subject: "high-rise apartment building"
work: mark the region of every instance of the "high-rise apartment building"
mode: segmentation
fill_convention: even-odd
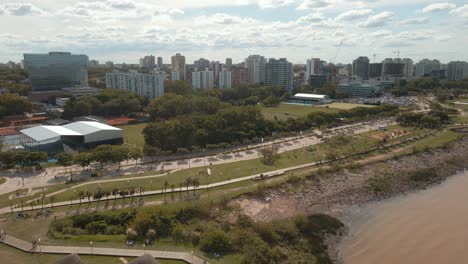
[[[186,80],[186,69],[185,56],[184,56],[179,53],[177,53],[177,54],[171,57],[172,72],[179,72],[180,76],[180,80]]]
[[[230,69],[232,74],[232,84],[233,86],[237,86],[242,84],[246,84],[249,82],[248,77],[248,69],[243,67],[236,66],[232,66]]]
[[[414,64],[412,59],[408,58],[405,58],[401,60],[404,65],[403,70],[403,77],[405,77],[407,79],[412,78],[414,75]]]
[[[194,66],[192,67],[199,69],[203,69],[210,68],[210,61],[206,59],[202,58],[201,58],[198,60],[194,61]]]
[[[171,80],[174,81],[178,81],[182,80],[180,78],[180,73],[178,72],[171,72]]]
[[[99,67],[99,61],[95,60],[89,60],[88,65],[89,68],[95,68]]]
[[[448,81],[457,81],[462,80],[467,77],[468,77],[468,63],[464,61],[453,61],[448,63],[447,68],[447,77]]]
[[[353,68],[352,66],[353,75],[357,76],[363,79],[364,80],[368,80],[369,78],[369,59],[370,58],[361,56],[362,57],[360,57],[353,61]]]
[[[232,67],[232,58],[226,58],[226,60],[225,67],[229,69]]]
[[[278,60],[271,58],[265,65],[265,84],[271,86],[276,86],[283,87],[289,92],[291,92],[293,88],[293,75],[292,64],[285,59],[286,58],[281,58]]]
[[[232,72],[225,69],[223,69],[219,74],[218,88],[222,89],[227,88],[232,88]]]
[[[311,75],[322,75],[323,73],[322,64],[322,60],[321,62],[320,58],[311,58],[313,59],[308,59],[306,63],[306,71],[304,77],[304,84],[308,85],[309,84],[309,80]]]
[[[140,63],[139,63],[141,68],[154,69],[156,65],[155,57],[152,55],[148,56],[144,56],[146,57],[140,59]]]
[[[59,90],[63,88],[74,87],[84,87],[88,86],[88,74],[87,70],[88,64],[88,56],[84,55],[73,55],[68,52],[51,52],[47,54],[24,54],[24,58],[25,66],[32,84],[33,91],[38,91]]]
[[[223,68],[223,65],[218,61],[212,61],[210,64],[210,69],[213,71],[215,83],[218,84],[219,76],[219,75]]]
[[[401,59],[397,58],[398,59],[387,58],[382,62],[383,66],[382,73],[384,79],[395,78],[399,78],[404,77],[404,64]]]
[[[150,99],[160,97],[164,95],[164,81],[166,77],[166,73],[162,72],[155,72],[148,74],[143,74],[133,70],[129,72],[120,72],[115,70],[111,73],[106,73],[106,87],[110,89],[118,89],[127,90],[133,92]]]
[[[249,83],[253,84],[264,83],[265,81],[265,65],[267,61],[263,56],[257,55],[250,55],[245,60],[245,66],[248,70],[248,77]]]
[[[441,69],[441,65],[439,61],[438,60],[434,60],[424,59],[422,60],[416,64],[415,69],[415,75],[416,77],[429,76],[434,72],[438,71]]]
[[[192,72],[192,87],[195,89],[210,89],[214,87],[214,73],[208,69],[206,69],[203,71],[201,71],[197,69],[194,69],[196,70]]]
[[[158,57],[157,60],[157,67],[161,69],[163,66],[163,61],[162,57]]]

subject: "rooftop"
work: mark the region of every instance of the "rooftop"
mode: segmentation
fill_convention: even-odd
[[[79,133],[64,127],[60,126],[38,126],[30,128],[19,131],[23,134],[37,141],[42,141],[62,136],[80,136],[81,134]]]
[[[81,134],[81,135],[85,135],[89,134],[94,133],[101,130],[120,130],[122,129],[118,128],[101,123],[97,122],[89,121],[79,121],[77,122],[72,123],[62,126],[64,127],[77,132]]]
[[[328,95],[314,94],[298,93],[293,96],[295,97],[309,98],[314,99],[325,99],[327,96]]]

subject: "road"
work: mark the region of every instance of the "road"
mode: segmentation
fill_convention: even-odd
[[[310,134],[297,137],[290,137],[276,140],[269,142],[249,146],[249,150],[242,150],[236,151],[226,154],[218,154],[209,156],[187,159],[183,159],[153,164],[146,164],[135,166],[135,163],[130,161],[126,162],[122,162],[123,169],[118,171],[116,165],[108,166],[108,172],[118,175],[127,175],[151,171],[184,169],[196,167],[201,167],[210,164],[214,165],[228,163],[245,160],[255,159],[259,157],[258,149],[275,144],[280,146],[279,153],[293,150],[320,143],[320,139]],[[30,193],[34,188],[44,187],[53,184],[64,182],[69,176],[64,177],[58,180],[56,179],[57,173],[66,170],[61,167],[56,167],[52,168],[48,168],[37,174],[24,175],[21,178],[21,173],[12,173],[12,175],[3,175],[7,180],[4,184],[0,185],[0,194],[8,193],[19,189],[28,188]],[[352,132],[353,134],[357,134],[375,130],[382,126],[393,125],[394,123],[393,119],[387,119],[380,121],[371,123],[367,122],[348,125],[338,127],[328,130],[328,136],[344,131]],[[75,170],[81,172],[81,167],[74,166],[66,168],[67,171]],[[319,135],[322,131],[313,131]]]
[[[127,249],[113,248],[106,248],[92,247],[92,244],[88,247],[62,246],[53,246],[39,245],[35,248],[32,247],[32,243],[24,241],[6,234],[2,242],[13,247],[26,252],[38,254],[44,253],[57,254],[63,254],[65,255],[75,253],[79,255],[113,256],[126,257],[139,257],[145,254],[149,254],[156,258],[163,259],[175,259],[184,261],[188,263],[199,264],[203,264],[204,260],[197,256],[190,253],[182,252],[147,250]]]

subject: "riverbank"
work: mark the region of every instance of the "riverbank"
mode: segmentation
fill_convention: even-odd
[[[258,221],[268,221],[272,219],[282,218],[302,213],[309,214],[323,213],[341,219],[346,210],[354,206],[360,206],[373,201],[377,201],[423,189],[442,182],[448,177],[464,169],[468,163],[468,135],[453,142],[444,147],[419,152],[415,154],[405,155],[392,159],[376,162],[361,166],[353,166],[331,173],[318,171],[310,172],[306,180],[292,181],[288,184],[265,192],[261,197],[245,196],[240,198],[236,201],[244,212]],[[340,238],[329,238],[330,256],[338,263],[337,246]]]

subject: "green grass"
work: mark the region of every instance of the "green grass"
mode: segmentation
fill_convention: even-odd
[[[318,105],[318,107],[322,107],[335,109],[344,110],[348,110],[359,107],[374,107],[376,106],[370,105],[359,104],[347,103],[334,102],[330,104]]]
[[[285,120],[289,118],[293,118],[304,117],[313,112],[334,112],[338,111],[335,109],[313,106],[298,105],[282,103],[276,107],[262,107],[261,109],[263,116],[267,119],[274,120],[276,116],[280,120]]]
[[[144,142],[143,129],[146,127],[147,123],[138,123],[140,124],[124,125],[119,128],[123,129],[124,141],[126,143],[137,146],[143,148],[144,144]]]
[[[149,179],[129,178],[128,181],[123,181],[91,184],[73,189],[56,195],[57,201],[68,201],[72,199],[77,199],[77,194],[81,191],[94,191],[100,188],[106,191],[110,191],[115,188],[126,189],[129,187],[138,187],[143,186],[145,191],[162,189],[166,180],[169,185],[169,189],[173,183],[178,190],[180,185],[186,178],[190,177],[199,179],[201,185],[232,179],[238,178],[254,174],[261,173],[317,161],[323,159],[326,153],[333,152],[338,156],[363,151],[378,143],[378,139],[370,137],[371,133],[366,133],[365,135],[355,136],[353,140],[340,145],[340,142],[334,144],[326,143],[315,145],[311,153],[304,148],[286,152],[279,155],[279,158],[272,167],[262,163],[261,159],[254,159],[229,163],[210,166],[211,176],[201,176],[199,173],[207,169],[202,167],[187,169],[169,174],[170,175]]]
[[[408,148],[402,152],[397,155],[408,154],[412,154],[412,153],[431,149],[438,148],[446,147],[450,143],[464,136],[463,134],[459,133],[449,130],[445,130],[440,132],[433,136],[430,136],[414,143],[410,144]]]

